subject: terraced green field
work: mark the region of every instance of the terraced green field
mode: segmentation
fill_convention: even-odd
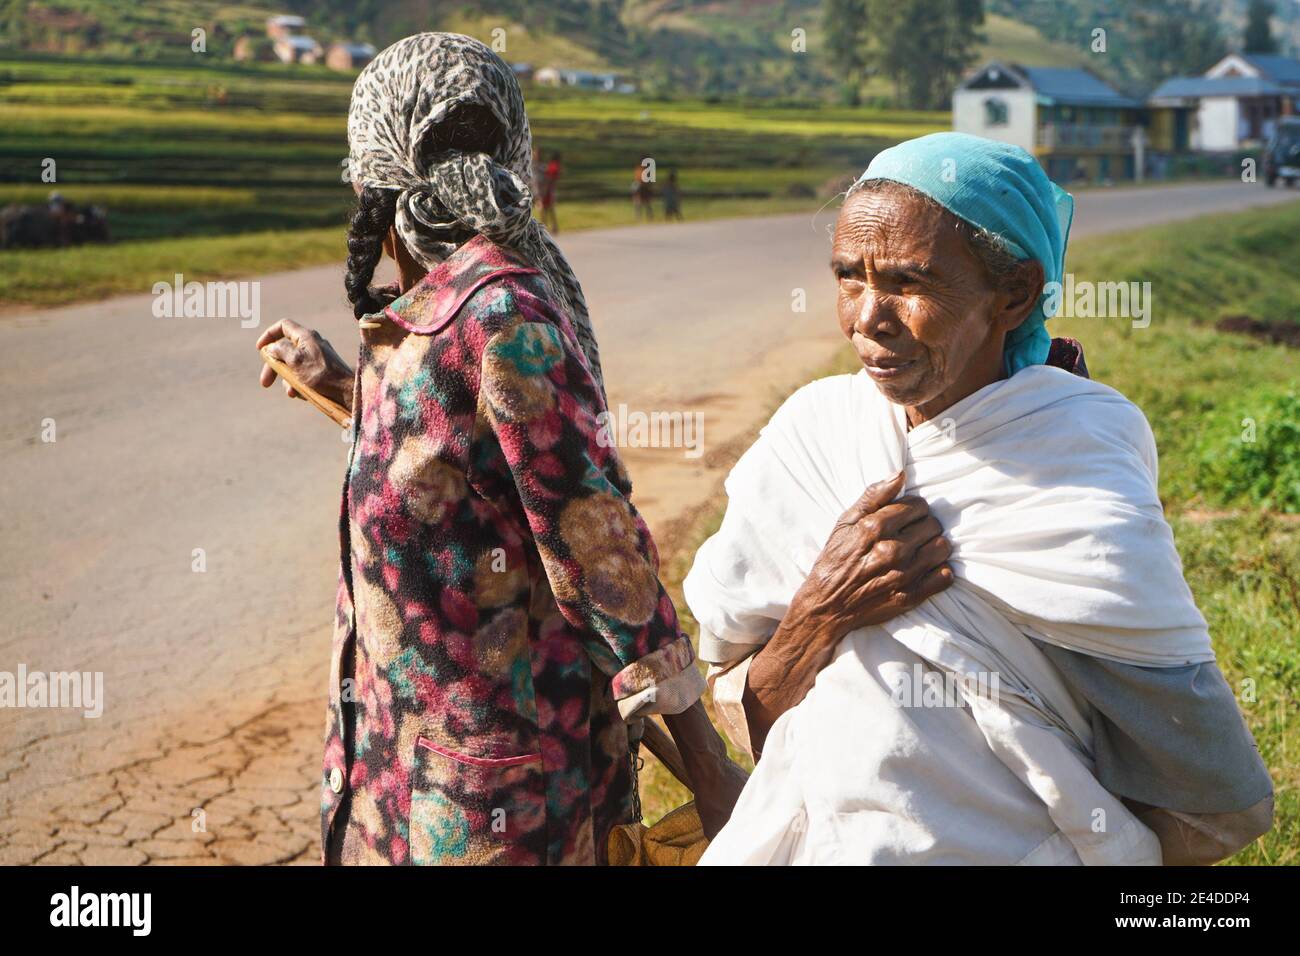
[[[175,263],[164,269],[211,278],[238,275],[251,259],[266,271],[324,262],[341,255],[341,232],[353,195],[341,181],[340,162],[346,153],[346,112],[353,78],[318,67],[234,66],[196,56],[194,64],[0,57],[0,202],[39,202],[55,187],[72,199],[108,207],[115,242],[107,248],[0,252],[0,304],[51,304],[149,287],[160,261]],[[635,166],[646,156],[655,159],[659,176],[678,168],[687,216],[760,214],[816,207],[836,178],[862,169],[876,151],[893,142],[947,127],[946,114],[712,103],[529,88],[526,92],[535,141],[546,151],[560,150],[564,157],[560,215],[565,230],[632,221],[629,192]],[[41,183],[42,160],[57,161],[57,186]],[[290,244],[274,237],[292,232]]]

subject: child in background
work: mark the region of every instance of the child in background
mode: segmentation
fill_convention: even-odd
[[[683,220],[680,203],[680,193],[677,178],[677,170],[673,169],[669,173],[667,181],[662,188],[661,193],[663,201],[665,220],[675,219],[679,222]]]
[[[638,163],[634,171],[634,178],[632,184],[632,196],[634,212],[634,219],[640,220],[643,216],[648,221],[653,221],[653,188],[646,176],[646,168],[642,163]]]

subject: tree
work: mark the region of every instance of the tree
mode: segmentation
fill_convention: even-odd
[[[1124,46],[1117,52],[1129,85],[1138,91],[1150,89],[1170,76],[1200,73],[1227,52],[1224,38],[1212,8],[1205,0],[1145,0],[1141,6],[1133,10],[1120,38]]]
[[[1277,53],[1278,45],[1271,32],[1270,20],[1274,12],[1274,4],[1268,0],[1251,0],[1247,14],[1247,22],[1244,34],[1244,52],[1266,54]]]
[[[833,66],[839,75],[843,98],[848,105],[856,106],[860,104],[861,86],[867,65],[868,49],[868,0],[825,0],[823,14],[823,28],[826,38],[826,47]]]
[[[982,0],[826,0],[824,25],[830,57],[853,104],[857,103],[863,76],[870,70],[891,78],[897,104],[916,109],[942,108],[963,71],[970,66],[981,38],[978,29],[984,17]]]
[[[974,58],[975,47],[981,38],[976,29],[983,21],[983,5],[981,0],[875,0],[879,10],[878,17],[889,26],[877,35],[882,46],[881,69],[893,80],[899,105],[917,109],[938,109],[946,103],[953,87]]]

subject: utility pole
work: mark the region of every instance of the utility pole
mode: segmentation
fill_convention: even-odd
[[[1139,125],[1135,127],[1131,137],[1131,141],[1134,157],[1134,175],[1136,184],[1144,181],[1144,167],[1146,140],[1146,135],[1143,127]]]

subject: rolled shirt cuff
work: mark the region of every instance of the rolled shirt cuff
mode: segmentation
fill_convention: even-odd
[[[738,641],[734,638],[726,639],[717,636],[707,627],[701,624],[699,636],[699,658],[711,665],[719,665],[724,669],[754,654],[762,648],[767,638],[755,639],[751,642]]]
[[[682,635],[677,640],[626,666],[613,677],[611,688],[620,713],[625,720],[656,714],[677,714],[692,706],[702,695],[706,686],[704,678],[695,665],[695,654],[689,639]]]
[[[743,701],[747,680],[747,672],[754,657],[752,653],[737,662],[725,665],[711,665],[706,676],[706,682],[711,692],[714,711],[718,722],[732,743],[752,760],[756,760],[752,746]]]

